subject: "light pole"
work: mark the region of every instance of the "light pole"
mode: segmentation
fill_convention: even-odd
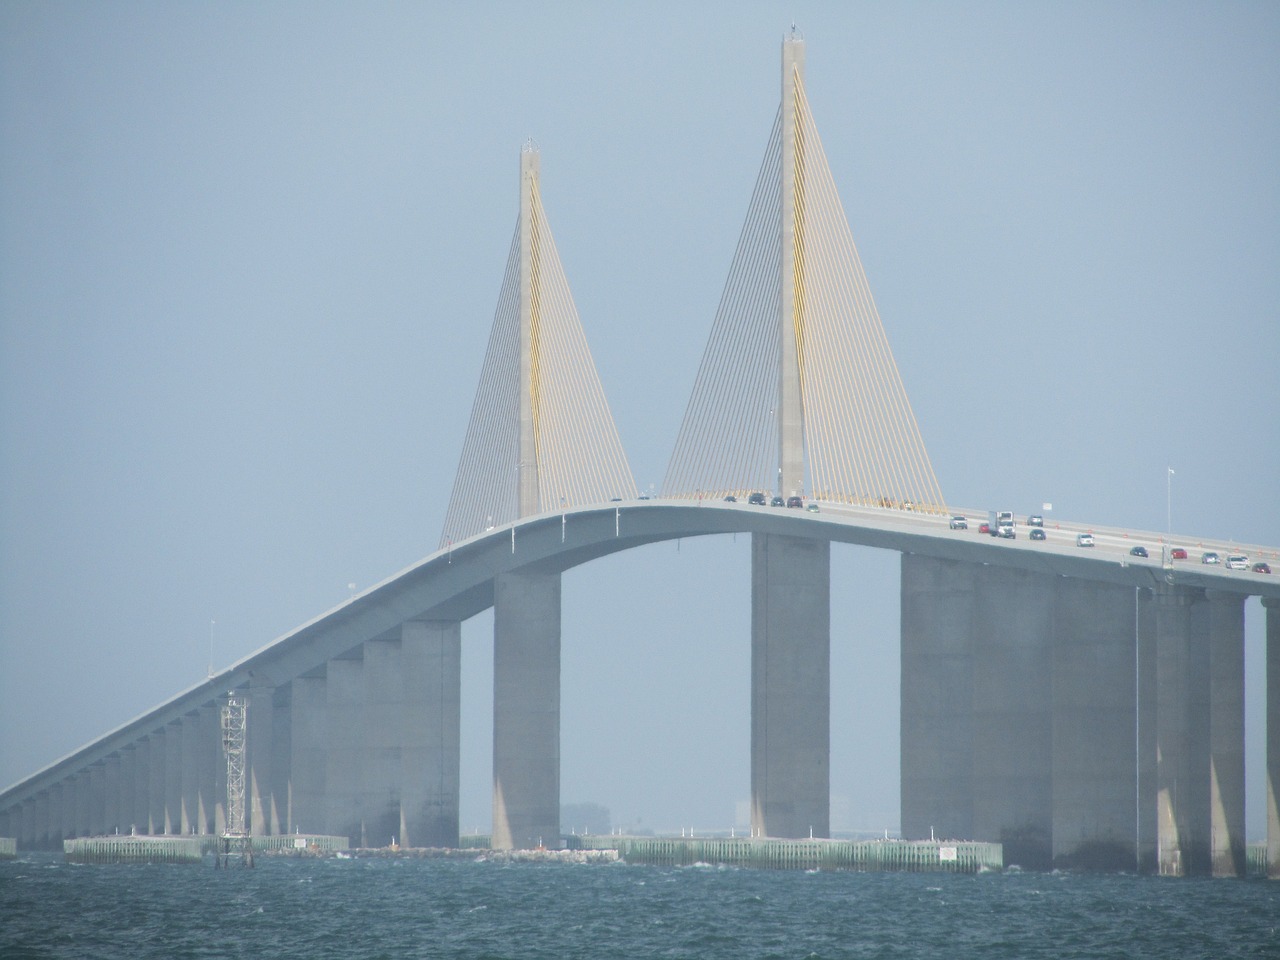
[[[1174,472],[1172,468],[1168,466],[1167,471],[1167,535],[1171,538],[1171,482]]]

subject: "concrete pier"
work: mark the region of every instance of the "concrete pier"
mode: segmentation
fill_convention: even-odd
[[[1245,851],[1244,672],[1244,596],[1210,590],[1206,595],[1208,607],[1209,689],[1209,725],[1210,854],[1212,875],[1222,877],[1242,877],[1246,874]]]
[[[1266,812],[1267,871],[1270,879],[1280,879],[1280,599],[1263,599],[1266,622]]]
[[[275,777],[274,770],[275,753],[274,732],[274,684],[266,677],[255,677],[248,687],[246,714],[246,789],[247,821],[251,836],[263,836],[280,832],[280,821],[276,808],[273,790]]]
[[[1202,591],[1169,585],[1156,593],[1157,743],[1157,812],[1158,870],[1161,875],[1184,876],[1208,873],[1210,862],[1209,785],[1209,645],[1207,641],[1207,612]]]
[[[173,721],[165,727],[165,770],[164,793],[164,812],[163,821],[165,834],[174,835],[181,833],[182,779],[182,738],[181,721]]]
[[[1137,870],[1144,874],[1158,873],[1158,836],[1157,695],[1156,641],[1157,631],[1156,603],[1152,590],[1143,588],[1136,591],[1137,626],[1137,649],[1136,654],[1137,686],[1137,807],[1136,818]]]
[[[181,754],[181,780],[180,785],[181,801],[179,830],[184,835],[200,834],[199,810],[199,732],[198,713],[187,713],[180,724]]]
[[[1056,583],[1052,672],[1052,862],[1055,867],[1110,871],[1135,870],[1137,861],[1135,826],[1136,620],[1136,598],[1133,588],[1060,577]]]
[[[907,553],[901,557],[901,665],[900,680],[901,832],[908,839],[973,837],[973,629],[977,565]]]
[[[327,754],[327,674],[319,670],[294,679],[291,683],[290,777],[287,804],[288,832],[323,833],[328,821],[326,801]]]
[[[366,846],[361,806],[361,784],[364,773],[364,691],[362,659],[339,658],[328,661],[326,681],[327,753],[325,788],[327,800],[327,827],[324,833],[349,837],[353,844]],[[354,656],[362,656],[363,648],[356,648]]]
[[[104,828],[107,833],[120,832],[123,824],[127,832],[127,811],[122,812],[120,807],[121,789],[121,759],[117,752],[105,758],[103,772],[105,809],[104,814]]]
[[[829,836],[830,671],[830,547],[826,541],[758,534],[752,536],[752,654],[751,823],[754,836],[789,838]]]
[[[400,815],[400,846],[427,846],[456,847],[459,841],[461,688],[461,623],[457,621],[410,621],[401,628],[401,665],[405,688],[405,700],[399,728],[401,732]]]
[[[163,835],[165,823],[164,823],[166,772],[166,739],[165,732],[163,728],[152,731],[149,737],[148,764],[149,778],[147,789],[147,805],[148,821],[144,831],[150,835]],[[143,824],[138,824],[138,831],[143,833]]]
[[[561,579],[559,573],[510,573],[494,578],[494,676],[493,849],[528,848],[559,845],[559,762]]]
[[[364,697],[365,750],[360,802],[366,835],[365,844],[384,847],[400,836],[400,817],[402,765],[402,748],[406,695],[400,636],[368,640],[364,645]]]
[[[1055,580],[1038,572],[984,565],[976,576],[977,593],[974,624],[973,711],[973,839],[1002,842],[1006,862],[1030,869],[1048,868],[1052,857],[1052,647]]]

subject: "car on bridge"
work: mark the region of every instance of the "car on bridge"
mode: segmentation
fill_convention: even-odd
[[[1095,547],[1095,541],[1092,534],[1087,532],[1078,534],[1076,540],[1076,545],[1079,547]]]
[[[770,501],[770,506],[775,507],[782,507],[785,505],[783,497],[774,495]]]
[[[1220,563],[1221,559],[1217,553],[1213,551],[1207,551],[1202,554],[1201,561],[1202,564],[1211,565],[1216,565]]]
[[[1041,527],[1033,527],[1030,532],[1029,537],[1031,540],[1042,541],[1046,540],[1047,536],[1045,530]]]
[[[806,507],[806,511],[813,513],[819,513],[819,507],[816,502],[810,502]]]
[[[724,502],[732,503],[736,503],[737,499],[735,495],[730,494],[724,497]]]
[[[766,498],[764,493],[760,492],[754,492],[748,496],[748,503],[751,505],[766,505]]]
[[[1225,562],[1226,569],[1237,570],[1247,570],[1249,561],[1247,556],[1243,555],[1229,555]]]
[[[961,514],[950,517],[949,528],[953,530],[968,530],[968,525],[967,518]]]
[[[1272,571],[1269,565],[1265,562],[1260,561],[1254,563],[1252,567],[1252,572],[1263,574],[1271,574]]]
[[[1188,554],[1186,548],[1176,547],[1172,549],[1170,556],[1174,560],[1184,560],[1188,559]]]
[[[1149,556],[1148,550],[1144,546],[1138,545],[1130,548],[1129,555],[1142,558],[1148,558]]]
[[[788,498],[785,505],[789,508],[795,508],[800,509],[804,507],[803,499],[799,496],[792,495]]]
[[[1043,527],[1044,523],[1042,515],[1030,515],[1027,520],[1027,525],[1033,527]]]
[[[986,522],[982,522],[979,527],[979,533],[986,534],[990,534],[990,524]]]

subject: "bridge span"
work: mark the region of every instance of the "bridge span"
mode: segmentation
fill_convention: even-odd
[[[939,835],[1005,842],[1008,862],[1200,873],[1244,873],[1243,604],[1258,595],[1268,608],[1268,798],[1275,798],[1280,634],[1280,584],[1264,575],[1130,557],[1124,550],[1076,548],[1070,531],[1052,530],[1048,541],[1005,540],[947,527],[947,519],[884,508],[823,504],[819,513],[728,503],[653,500],[624,502],[539,514],[446,547],[1,793],[0,829],[28,848],[58,846],[64,838],[115,832],[218,834],[226,823],[216,706],[229,689],[249,691],[250,807],[253,833],[321,832],[422,846],[457,844],[461,622],[490,607],[504,590],[529,612],[528,623],[495,622],[495,820],[506,811],[509,847],[553,843],[559,835],[559,574],[575,566],[643,544],[696,536],[750,533],[753,551],[773,550],[771,564],[752,566],[752,803],[757,830],[772,837],[828,833],[829,648],[820,643],[797,651],[791,632],[825,634],[830,584],[807,575],[835,541],[901,553],[902,832],[908,837]],[[515,662],[502,663],[503,630],[525,633],[534,621],[543,645],[516,648]],[[540,605],[549,581],[558,597],[553,617]],[[803,578],[791,578],[785,558],[800,555]],[[1270,844],[1277,841],[1274,801],[1268,819]]]

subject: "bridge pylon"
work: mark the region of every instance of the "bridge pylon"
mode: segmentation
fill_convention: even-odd
[[[541,201],[539,151],[529,142],[520,152],[519,215],[440,546],[540,513],[636,495],[635,483],[603,393]],[[496,849],[559,845],[560,573],[518,569],[494,579],[494,639],[493,844]]]
[[[946,508],[857,252],[807,98],[804,81],[805,44],[794,30],[782,43],[782,86],[780,103],[723,293],[663,484],[664,497],[739,496],[768,490],[781,497],[806,496],[832,502],[905,507],[941,514]]]
[[[519,213],[440,543],[442,547],[492,528],[544,512],[636,495],[635,482],[617,432],[540,198],[540,153],[530,141],[521,149]]]

